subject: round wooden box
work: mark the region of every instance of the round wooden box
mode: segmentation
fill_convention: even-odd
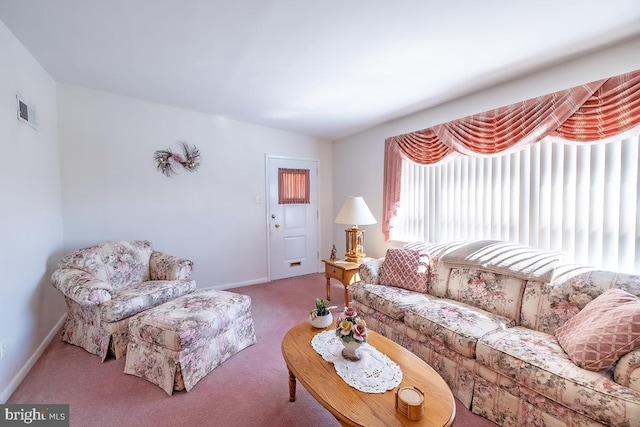
[[[413,421],[419,420],[422,416],[424,412],[424,395],[420,389],[413,387],[396,388],[395,399],[396,409],[404,416]]]

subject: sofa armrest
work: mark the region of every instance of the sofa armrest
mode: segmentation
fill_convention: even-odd
[[[619,359],[614,371],[614,381],[619,384],[630,388],[637,391],[640,391],[640,349],[636,349],[628,353]]]
[[[166,254],[161,252],[153,251],[151,255],[149,267],[150,271],[150,280],[185,280],[189,278],[193,268],[193,262],[189,260]]]
[[[111,292],[113,292],[112,286],[107,283],[100,281],[90,274],[82,270],[71,268],[62,268],[54,271],[51,278],[53,286],[62,292],[65,296],[82,305],[97,305],[107,301],[111,300]]]
[[[359,274],[361,281],[370,284],[379,284],[379,279],[381,267],[384,260],[384,258],[380,258],[374,260],[362,263],[359,268]]]

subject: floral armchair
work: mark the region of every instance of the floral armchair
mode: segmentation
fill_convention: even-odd
[[[63,256],[58,265],[58,269],[52,275],[52,285],[63,293],[67,306],[67,318],[63,327],[62,340],[81,347],[105,360],[109,352],[118,358],[126,354],[129,332],[128,320],[133,315],[194,291],[196,287],[195,281],[189,279],[193,266],[192,261],[154,251],[149,241],[111,241],[74,251]]]

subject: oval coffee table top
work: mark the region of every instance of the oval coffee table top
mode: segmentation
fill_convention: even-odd
[[[420,420],[412,421],[398,413],[395,408],[395,390],[390,390],[384,393],[364,393],[348,385],[336,372],[332,363],[326,361],[311,347],[311,341],[314,335],[327,329],[315,329],[307,321],[295,326],[286,333],[282,342],[282,353],[290,373],[299,381],[312,396],[338,419],[342,425],[353,426],[386,426],[424,426],[435,427],[452,426],[455,419],[455,401],[451,391],[446,383],[435,370],[414,354],[388,339],[370,330],[368,336],[368,343],[383,353],[400,366],[403,374],[403,380],[399,387],[416,387],[424,393],[424,414]]]

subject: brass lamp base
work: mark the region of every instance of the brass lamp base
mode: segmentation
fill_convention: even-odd
[[[366,256],[364,252],[364,231],[366,230],[359,229],[357,225],[350,228],[345,230],[346,236],[346,249],[345,260],[349,262],[354,262],[358,263],[363,261]]]
[[[345,261],[350,262],[357,263],[361,263],[364,259],[366,256],[366,254],[362,253],[361,256],[355,256],[357,255],[351,256],[346,254],[345,257]]]

